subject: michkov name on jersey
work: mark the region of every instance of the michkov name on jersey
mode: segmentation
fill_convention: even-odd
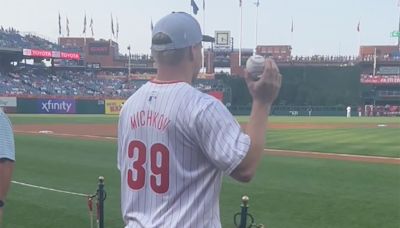
[[[136,113],[132,116],[131,117],[131,129],[137,129],[137,128],[146,126],[149,127],[153,127],[161,131],[165,131],[165,130],[168,126],[170,122],[170,120],[163,114],[160,115],[160,113],[149,110],[147,112],[142,110],[142,111]]]

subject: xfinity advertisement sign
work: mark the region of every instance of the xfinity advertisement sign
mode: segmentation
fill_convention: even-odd
[[[38,100],[39,110],[40,113],[53,114],[74,114],[76,111],[75,104],[75,100],[71,99],[40,99],[42,100]]]

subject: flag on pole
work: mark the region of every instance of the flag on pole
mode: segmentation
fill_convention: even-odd
[[[357,27],[357,32],[360,32],[360,22],[359,20]]]
[[[70,34],[69,23],[68,17],[66,17],[66,26],[67,36],[69,37]]]
[[[205,11],[205,0],[203,0],[203,11]]]
[[[60,36],[62,32],[61,21],[61,16],[59,12],[58,19],[58,24],[59,30],[59,34]]]
[[[193,11],[194,14],[197,15],[199,9],[195,1],[193,0],[191,0],[191,4]]]
[[[292,17],[291,30],[292,34],[294,30],[294,26],[293,19]]]
[[[86,27],[87,25],[86,12],[84,18],[84,23],[83,34],[87,35],[86,34]]]
[[[239,6],[242,7],[242,0],[239,0]]]
[[[154,28],[152,18],[151,21],[151,30],[152,32]]]
[[[90,26],[92,37],[94,36],[94,30],[93,25],[94,27],[93,20],[91,17],[89,28]]]
[[[119,33],[119,25],[118,18],[116,18],[116,38],[118,41]]]
[[[113,36],[115,36],[114,27],[113,21],[113,17],[111,13],[111,32]]]

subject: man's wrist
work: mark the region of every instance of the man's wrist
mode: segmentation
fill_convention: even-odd
[[[273,104],[269,103],[268,103],[260,101],[254,100],[253,103],[253,107],[258,109],[259,108],[266,110],[267,110],[268,113],[271,108],[271,105]]]

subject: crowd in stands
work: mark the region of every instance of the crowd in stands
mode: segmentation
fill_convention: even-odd
[[[302,62],[347,62],[356,61],[358,57],[354,56],[338,56],[320,55],[314,55],[312,56],[291,56],[289,60],[289,61]]]
[[[400,116],[400,106],[398,105],[391,105],[388,104],[384,105],[365,105],[364,109],[361,109],[362,115],[365,116]]]
[[[199,90],[204,92],[217,91],[225,91],[223,90],[227,87],[219,80],[211,80],[203,79],[205,80],[199,79],[192,85]]]
[[[400,60],[400,56],[394,56],[394,55],[392,56],[388,54],[386,54],[382,56],[378,56],[376,57],[377,61],[398,61]],[[374,55],[366,55],[368,56],[364,56],[360,58],[361,61],[368,62],[374,61]]]
[[[103,71],[65,70],[59,70],[53,73],[49,68],[39,67],[24,67],[5,73],[0,73],[0,95],[32,95],[41,96],[45,95],[54,96],[71,96],[86,97],[127,98],[149,80],[139,80],[127,79],[125,72],[114,72],[112,73]],[[199,80],[193,85],[203,92],[216,91],[223,91],[224,87],[221,81],[215,80]]]
[[[361,57],[357,56],[344,56],[338,55],[339,56],[322,55],[314,55],[312,56],[298,56],[282,57],[278,56],[273,58],[278,62],[292,62],[301,63],[305,62],[320,63],[331,62],[338,63],[342,63],[357,62],[361,61],[368,62],[374,61],[374,55],[370,55]],[[392,55],[387,54],[382,56],[377,56],[377,61],[399,61],[400,57]]]
[[[32,34],[22,35],[21,35],[19,31],[13,28],[4,29],[3,27],[0,27],[0,47],[11,48],[24,48],[35,49],[56,50],[60,50],[60,47],[58,45],[38,36]]]
[[[6,74],[0,72],[0,95],[40,95],[40,92],[28,85],[24,84],[20,78],[8,77],[7,78]]]
[[[16,48],[20,49],[21,48],[32,49],[51,50],[55,51],[76,52],[82,52],[83,50],[79,48],[62,46],[59,45],[43,38],[33,34],[29,34],[23,35],[17,30],[13,28],[8,28],[6,29],[1,26],[0,29],[0,48]]]

